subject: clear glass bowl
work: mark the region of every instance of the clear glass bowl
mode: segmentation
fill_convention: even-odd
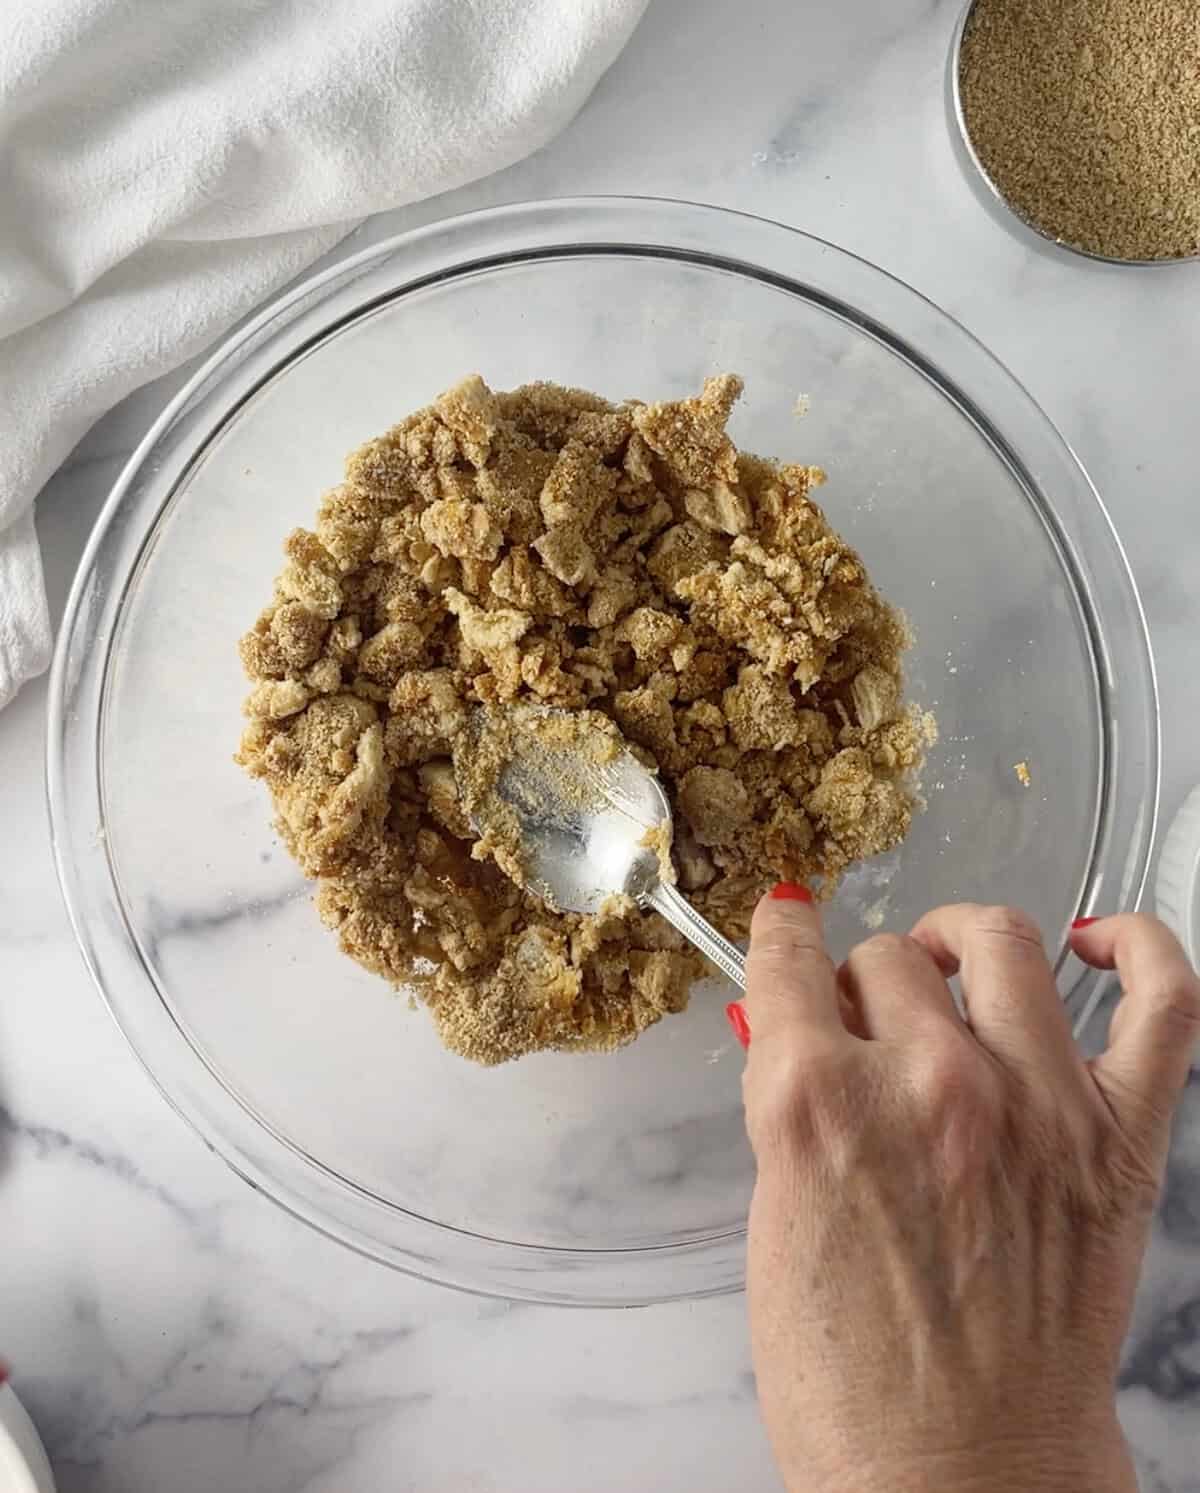
[[[1139,602],[1115,534],[1083,470],[1026,393],[961,327],[905,286],[843,251],[776,225],[701,206],[601,198],[510,207],[436,225],[370,249],[305,283],[229,340],[164,412],[118,481],[85,554],[64,621],[52,678],[47,777],[60,875],[81,947],[116,1020],[168,1099],[236,1170],[301,1218],[370,1255],[433,1280],[504,1296],[579,1304],[630,1304],[737,1289],[743,1281],[744,1223],[753,1174],[739,1108],[742,1055],[729,1038],[717,985],[697,989],[691,1007],[617,1055],[543,1055],[487,1071],[443,1052],[425,1014],[340,954],[310,905],[310,891],[272,835],[267,795],[232,764],[244,687],[234,643],[268,597],[285,533],[310,519],[349,451],[472,369],[500,388],[543,377],[621,397],[680,397],[715,370],[738,370],[748,382],[732,431],[745,449],[827,467],[823,504],[915,626],[910,693],[937,711],[942,736],[924,771],[928,805],[901,851],[851,875],[827,916],[836,952],[878,925],[903,929],[932,904],[963,898],[1023,904],[1041,919],[1071,1012],[1085,1017],[1097,984],[1066,952],[1066,926],[1081,911],[1133,906],[1141,894],[1157,811],[1158,727],[1152,663]]]

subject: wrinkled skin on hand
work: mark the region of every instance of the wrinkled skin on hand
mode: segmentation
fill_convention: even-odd
[[[1136,1493],[1136,1483],[1114,1410],[1116,1368],[1166,1154],[1171,1116],[1200,1026],[1200,983],[1171,934],[1153,918],[1117,915],[1074,930],[1073,949],[1089,965],[1118,971],[1123,990],[1106,1052],[1089,1063],[1076,1050],[1036,925],[1014,909],[954,905],[931,912],[908,935],[869,938],[837,969],[825,953],[818,911],[802,900],[767,898],[755,912],[745,1008],[752,1034],[745,1078],[746,1121],[758,1164],[749,1235],[749,1307],[762,1410],[789,1493],[932,1490]],[[946,979],[959,974],[967,1018],[957,1010]]]

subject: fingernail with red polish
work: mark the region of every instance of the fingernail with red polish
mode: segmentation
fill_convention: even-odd
[[[804,885],[788,882],[781,882],[774,887],[770,894],[772,899],[783,900],[794,900],[810,904],[814,901],[811,893]]]
[[[751,1037],[750,1027],[744,1006],[739,1002],[733,1002],[726,1006],[726,1015],[734,1034],[742,1047],[748,1049]]]
[[[1099,921],[1100,919],[1094,916],[1077,918],[1071,925],[1073,930],[1078,930],[1086,928]]]

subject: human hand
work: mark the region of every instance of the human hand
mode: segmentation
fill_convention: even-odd
[[[799,888],[782,888],[758,906],[752,930],[745,1004],[752,1036],[744,1084],[748,1129],[759,1167],[749,1226],[748,1294],[760,1403],[785,1482],[792,1493],[1042,1492],[1135,1493],[1136,1482],[1115,1416],[1114,1378],[1165,1157],[1171,1116],[1200,1026],[1200,983],[1172,935],[1153,918],[1116,915],[1073,930],[1073,947],[1087,964],[1118,971],[1123,988],[1106,1053],[1086,1063],[1075,1045],[1036,926],[1015,910],[964,905],[932,911],[907,937],[869,938],[836,971],[824,950],[819,915]],[[959,972],[969,1020],[958,1016],[946,979]]]

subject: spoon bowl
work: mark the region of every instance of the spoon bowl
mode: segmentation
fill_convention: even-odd
[[[739,987],[745,989],[744,956],[678,894],[670,855],[673,825],[671,807],[659,780],[601,720],[589,731],[586,716],[549,706],[518,704],[504,710],[476,709],[453,761],[460,792],[474,829],[508,848],[503,868],[555,910],[597,915],[617,897],[658,911]]]
[[[668,862],[673,820],[670,805],[658,777],[642,765],[627,747],[606,735],[550,734],[537,728],[571,720],[571,712],[544,706],[514,705],[504,712],[475,710],[467,734],[467,744],[455,758],[455,769],[476,832],[495,831],[506,808],[515,814],[519,829],[523,884],[555,910],[596,915],[614,895],[641,901],[661,875],[659,844]],[[467,758],[477,760],[483,743],[496,743],[505,758],[488,790],[481,797]],[[503,745],[496,742],[497,731],[504,730]]]

